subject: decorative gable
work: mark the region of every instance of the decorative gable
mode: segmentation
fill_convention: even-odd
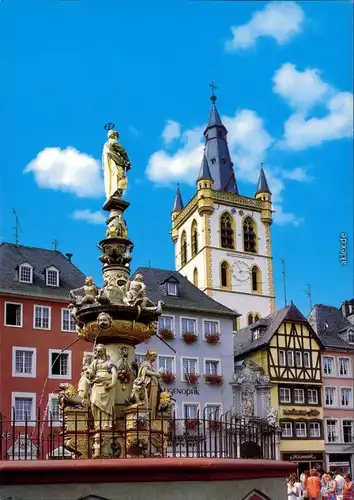
[[[20,435],[18,439],[14,443],[7,451],[7,456],[9,460],[37,460],[37,447],[33,444],[31,439],[25,435]]]
[[[59,287],[59,271],[55,266],[51,266],[45,269],[45,274],[46,286],[57,287]]]
[[[254,490],[251,492],[245,497],[241,500],[269,500],[271,499],[257,490]]]
[[[27,262],[24,262],[19,265],[18,270],[18,278],[19,282],[24,283],[32,284],[33,282],[33,266]]]

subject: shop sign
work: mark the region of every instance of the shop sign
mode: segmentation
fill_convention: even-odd
[[[346,467],[350,466],[350,462],[348,461],[345,461],[341,462],[330,462],[329,465],[331,467]]]
[[[199,397],[199,390],[197,389],[191,389],[181,388],[183,389],[177,388],[168,388],[167,390],[172,396],[177,395],[183,395],[187,396],[194,395],[192,396],[198,395]]]
[[[292,416],[305,416],[314,417],[320,415],[320,411],[316,409],[293,409],[287,410],[289,409],[284,409],[283,411],[283,415]]]
[[[282,457],[284,461],[323,461],[323,453],[310,453],[312,452],[306,453],[296,452],[294,453],[284,453],[283,452]]]

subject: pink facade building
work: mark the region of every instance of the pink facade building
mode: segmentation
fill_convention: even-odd
[[[340,309],[334,307],[322,305],[314,305],[308,319],[324,345],[322,357],[323,403],[324,413],[325,457],[327,470],[338,471],[344,473],[354,473],[354,326],[342,313]]]

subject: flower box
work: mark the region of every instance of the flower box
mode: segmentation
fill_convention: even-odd
[[[185,376],[186,379],[189,384],[192,385],[197,384],[199,380],[199,374],[193,373],[186,373]]]
[[[211,430],[216,431],[221,429],[222,425],[220,421],[214,420],[210,420],[208,423],[210,431]]]
[[[165,328],[161,328],[159,331],[159,336],[165,340],[171,340],[175,338],[174,333],[172,330]]]
[[[210,333],[205,335],[205,339],[207,343],[212,345],[216,344],[220,342],[220,333],[216,332],[214,333]]]
[[[188,344],[191,344],[197,341],[198,339],[198,333],[196,332],[183,332],[182,335],[183,340]]]
[[[185,426],[187,430],[192,431],[196,430],[198,428],[199,424],[199,420],[195,419],[189,419],[185,420]]]
[[[176,378],[174,374],[169,372],[165,372],[161,374],[161,378],[165,384],[170,384],[174,382]]]
[[[215,385],[222,385],[224,381],[223,377],[222,375],[210,374],[205,374],[204,376],[204,380],[206,384]]]

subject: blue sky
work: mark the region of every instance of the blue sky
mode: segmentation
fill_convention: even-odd
[[[348,2],[267,3],[263,2],[215,2],[164,0],[123,2],[116,0],[3,0],[0,4],[1,109],[0,130],[1,165],[0,174],[0,235],[3,241],[13,241],[13,207],[17,211],[22,229],[19,243],[50,248],[56,238],[62,252],[73,252],[74,262],[86,273],[100,278],[97,244],[104,232],[100,213],[103,197],[99,163],[105,136],[104,123],[114,122],[133,164],[126,198],[132,203],[126,214],[130,235],[135,243],[133,269],[141,264],[174,269],[173,246],[169,236],[171,211],[176,183],[180,182],[184,202],[188,201],[195,192],[195,176],[201,160],[201,131],[207,120],[210,107],[210,81],[217,83],[217,105],[228,129],[239,189],[243,195],[253,195],[260,162],[264,162],[277,210],[272,230],[277,306],[284,303],[280,257],[286,260],[288,297],[306,314],[309,308],[308,298],[304,292],[307,283],[312,284],[313,302],[337,305],[352,295],[353,162],[351,133],[352,107],[352,4]],[[348,266],[340,266],[340,232],[348,232]]]

